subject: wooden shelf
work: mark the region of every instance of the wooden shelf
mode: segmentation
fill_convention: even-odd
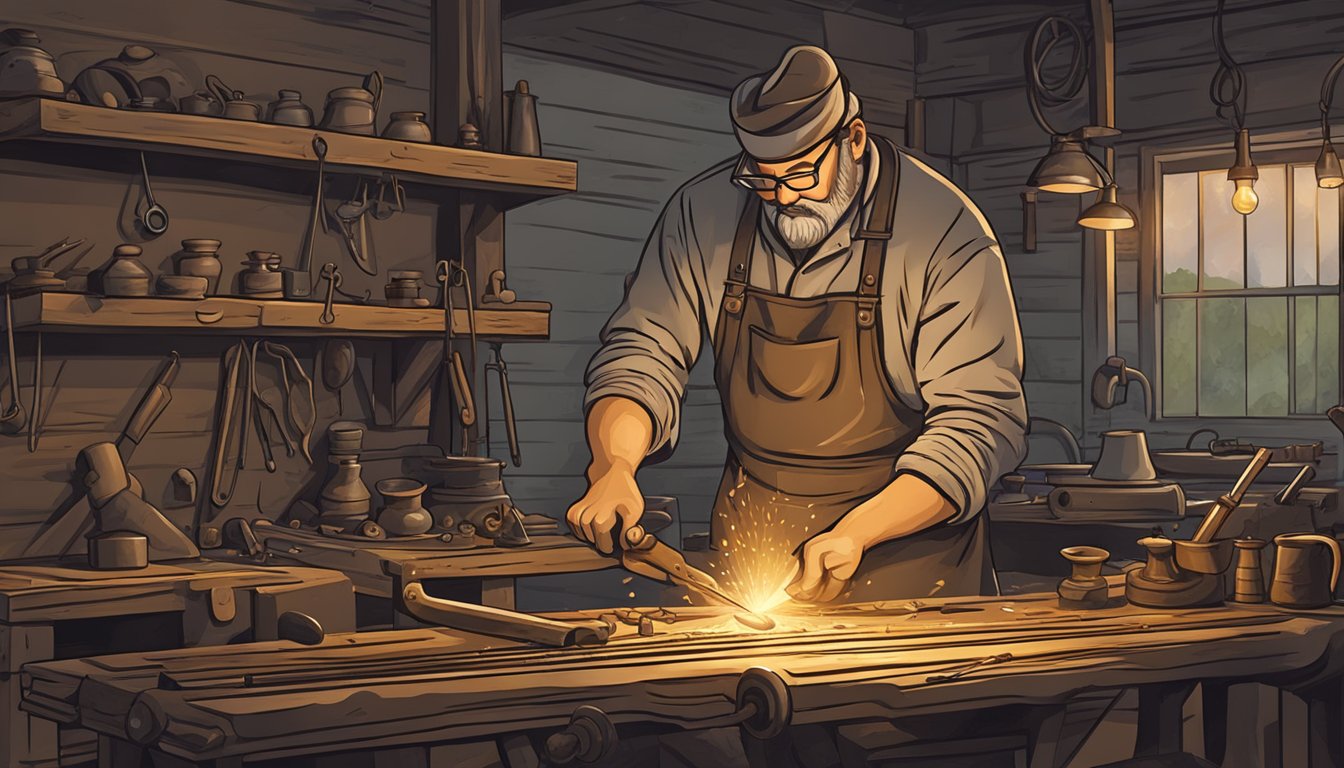
[[[130,111],[38,98],[27,98],[0,104],[0,141],[36,140],[174,153],[236,162],[241,159],[272,166],[316,171],[317,159],[312,145],[314,136],[321,135],[328,144],[326,166],[332,172],[393,173],[405,181],[445,188],[462,188],[507,193],[518,202],[575,191],[577,184],[577,164],[571,161],[512,155],[409,142],[264,123],[204,116]]]
[[[106,298],[82,294],[47,292],[14,299],[13,308],[15,331],[71,333],[199,333],[242,336],[329,336],[383,338],[434,338],[443,336],[443,310],[434,308],[396,308],[373,305],[335,304],[333,323],[321,324],[322,302],[216,297],[197,300],[158,298]],[[549,302],[521,301],[503,307],[476,310],[477,335],[485,339],[544,340],[549,336]],[[466,310],[454,308],[454,333],[466,335],[469,330]]]

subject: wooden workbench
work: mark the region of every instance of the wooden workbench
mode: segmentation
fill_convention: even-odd
[[[280,643],[125,655],[29,665],[25,707],[36,714],[98,730],[107,750],[157,750],[192,761],[217,764],[367,749],[421,750],[410,765],[453,765],[457,749],[490,750],[482,765],[500,765],[492,740],[505,755],[523,748],[566,726],[578,705],[599,707],[624,734],[651,727],[706,729],[737,723],[736,690],[746,671],[757,666],[772,670],[787,685],[791,728],[826,726],[850,742],[881,741],[872,724],[996,708],[1020,708],[1043,713],[1029,742],[1037,756],[1030,765],[1048,765],[1048,730],[1067,701],[1100,690],[1141,689],[1140,748],[1151,753],[1180,745],[1180,704],[1196,682],[1204,682],[1210,733],[1219,734],[1215,694],[1232,681],[1257,680],[1307,691],[1313,718],[1334,719],[1316,738],[1312,765],[1342,765],[1339,672],[1344,659],[1344,608],[1290,614],[1271,607],[1238,607],[1166,612],[1121,605],[1091,613],[1059,610],[1052,594],[1000,599],[967,598],[853,606],[807,617],[779,616],[779,627],[766,633],[747,630],[714,609],[686,609],[647,638],[626,625],[603,647],[553,650],[427,629],[345,635],[308,649]],[[957,673],[973,662],[1005,652],[1011,659],[970,670],[952,681],[936,682],[930,676]]]
[[[48,560],[0,566],[0,765],[49,766],[75,764],[92,757],[95,745],[94,735],[65,727],[58,733],[55,723],[33,718],[19,709],[21,666],[25,663],[120,651],[144,650],[226,643],[242,637],[276,638],[275,620],[286,610],[298,608],[314,616],[330,631],[347,632],[354,628],[353,594],[348,580],[339,573],[308,568],[270,567],[192,560],[121,571],[93,570],[80,560]]]
[[[399,591],[400,581],[448,579],[479,582],[478,602],[496,607],[514,608],[514,580],[519,577],[594,571],[617,567],[618,560],[603,555],[571,536],[555,533],[531,534],[532,543],[515,549],[484,545],[469,549],[449,549],[435,537],[411,540],[361,540],[355,537],[330,537],[311,530],[264,524],[255,528],[258,539],[275,562],[337,570],[346,575],[360,594],[389,599]]]

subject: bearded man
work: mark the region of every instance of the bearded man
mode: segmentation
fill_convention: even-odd
[[[712,343],[729,453],[711,521],[712,543],[737,542],[744,526],[761,526],[768,506],[771,544],[799,554],[802,562],[789,592],[802,601],[868,600],[997,593],[983,508],[989,486],[1021,461],[1025,447],[1026,410],[1021,386],[1022,342],[1004,261],[989,224],[964,193],[937,172],[883,138],[866,132],[860,101],[825,50],[803,45],[787,51],[775,69],[741,82],[731,98],[731,119],[743,153],[691,180],[674,195],[651,235],[623,301],[602,331],[602,345],[586,371],[586,432],[592,455],[586,493],[567,512],[575,534],[611,554],[621,530],[636,523],[644,507],[635,471],[668,455],[675,444],[688,376],[707,336]]]

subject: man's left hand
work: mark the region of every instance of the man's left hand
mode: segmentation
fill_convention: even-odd
[[[865,549],[864,544],[853,536],[837,529],[819,534],[805,543],[802,552],[802,569],[797,579],[787,587],[787,591],[794,599],[806,602],[821,603],[831,602],[839,596],[856,573]]]

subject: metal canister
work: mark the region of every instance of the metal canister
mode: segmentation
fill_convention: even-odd
[[[128,531],[111,531],[90,538],[88,550],[91,567],[98,570],[120,570],[145,568],[148,564],[148,546],[147,537],[141,534]]]

